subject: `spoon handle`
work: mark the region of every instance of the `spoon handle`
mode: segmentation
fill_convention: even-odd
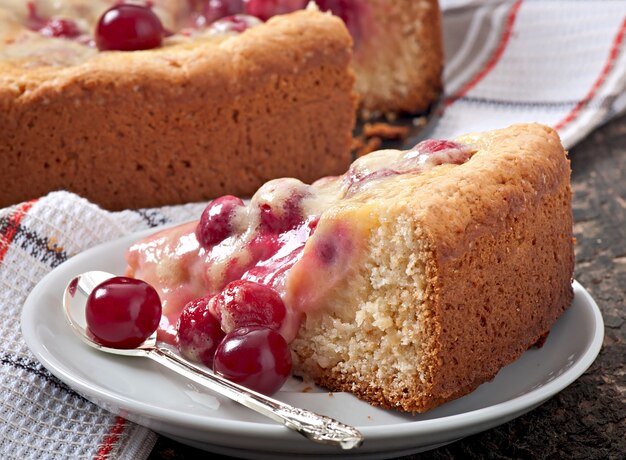
[[[157,362],[167,367],[171,370],[201,385],[233,400],[296,431],[307,438],[316,442],[339,446],[343,449],[351,449],[359,446],[363,441],[363,435],[354,428],[329,417],[323,416],[304,409],[294,407],[246,388],[230,381],[214,373],[201,368],[186,360],[166,348],[157,346],[148,351],[147,356]]]

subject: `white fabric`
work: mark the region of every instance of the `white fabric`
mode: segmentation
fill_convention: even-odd
[[[596,127],[626,109],[626,58],[624,33],[626,26],[626,1],[602,1],[530,0],[513,2],[444,0],[441,5],[452,7],[444,13],[444,37],[446,45],[446,90],[443,102],[444,110],[431,135],[438,138],[447,138],[468,132],[505,127],[518,122],[540,122],[557,128],[566,148],[570,148]]]
[[[117,417],[87,401],[50,374],[35,360],[22,339],[19,323],[21,309],[27,295],[44,275],[70,257],[88,248],[141,229],[174,221],[190,220],[201,213],[202,205],[192,205],[152,210],[128,211],[113,213],[105,211],[77,196],[66,192],[56,192],[34,202],[0,210],[0,334],[3,339],[0,349],[0,459],[41,459],[48,458],[79,459],[104,458],[133,460],[147,458],[156,440],[156,435],[149,430]]]
[[[443,0],[447,61],[444,110],[430,137],[445,138],[467,132],[503,127],[515,122],[536,121],[560,127],[559,131],[566,146],[571,147],[595,127],[626,108],[626,54],[622,37],[626,21],[626,1],[531,1],[516,2]],[[143,228],[197,217],[203,206],[198,204],[141,211],[107,212],[72,194],[57,191],[32,203],[18,205],[0,211],[0,329],[3,339],[0,349],[0,458],[101,458],[142,459],[147,457],[156,439],[152,432],[115,416],[88,402],[49,374],[34,358],[25,346],[19,327],[21,307],[28,293],[45,274],[70,257],[90,247]]]

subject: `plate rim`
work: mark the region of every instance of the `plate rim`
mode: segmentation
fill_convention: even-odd
[[[167,424],[175,423],[180,427],[190,427],[200,430],[216,429],[225,434],[253,433],[266,439],[283,439],[288,429],[279,424],[270,424],[241,420],[218,419],[219,426],[214,426],[216,419],[210,415],[186,414],[181,411],[155,406],[113,393],[85,379],[77,378],[65,369],[62,363],[46,350],[45,345],[35,340],[34,324],[31,319],[36,311],[33,300],[48,292],[47,285],[50,279],[56,277],[70,266],[77,265],[83,260],[106,247],[126,244],[170,226],[152,228],[130,234],[98,245],[79,253],[53,269],[40,280],[26,298],[20,316],[21,332],[26,344],[37,360],[43,364],[46,369],[78,393],[102,400],[109,404],[122,406],[127,410]],[[535,389],[506,401],[470,411],[444,416],[434,419],[411,421],[396,424],[356,426],[368,440],[403,438],[409,435],[427,435],[440,432],[444,428],[450,430],[465,428],[471,425],[479,425],[511,414],[530,410],[566,388],[584,373],[593,363],[600,351],[604,336],[604,324],[601,312],[595,300],[578,281],[573,280],[574,296],[582,296],[584,304],[594,319],[594,329],[585,349],[573,365],[555,379]],[[69,326],[67,332],[71,334]]]

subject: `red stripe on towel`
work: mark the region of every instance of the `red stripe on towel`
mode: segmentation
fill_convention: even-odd
[[[445,101],[445,105],[448,106],[464,96],[491,72],[496,65],[500,60],[510,40],[515,22],[523,0],[517,0],[512,7],[508,15],[504,31],[497,48],[481,71],[475,75],[473,79],[470,81],[455,94]]]
[[[598,77],[585,97],[577,103],[575,107],[560,121],[554,125],[554,129],[558,131],[568,124],[575,120],[584,106],[588,104],[595,95],[604,82],[613,67],[621,48],[626,30],[626,19],[624,19],[613,41],[607,60]]]
[[[126,423],[125,419],[119,416],[116,416],[115,423],[112,427],[109,433],[104,440],[103,444],[99,448],[98,452],[94,458],[94,460],[103,460],[107,459],[109,454],[118,440],[121,433],[122,433]]]
[[[2,232],[0,235],[0,264],[1,264],[16,234],[22,219],[35,203],[38,199],[35,199],[21,204],[11,213],[7,227]]]

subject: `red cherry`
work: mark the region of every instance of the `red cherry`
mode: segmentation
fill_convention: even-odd
[[[243,12],[243,0],[204,0],[203,12],[207,25],[219,19]]]
[[[200,362],[211,368],[213,367],[214,354],[217,347],[225,335],[221,329],[219,321],[212,315],[208,307],[210,298],[200,298],[189,303],[185,307],[177,323],[177,341],[178,349],[184,357],[196,362]]]
[[[214,364],[214,370],[226,378],[258,392],[270,395],[280,389],[291,373],[292,365],[291,355],[286,342],[282,336],[274,330],[257,326],[237,329],[227,334],[216,350]]]
[[[281,233],[295,228],[304,222],[305,217],[301,205],[303,194],[295,193],[283,202],[273,203],[264,203],[259,206],[260,210],[260,221],[262,229],[271,232]]]
[[[237,14],[233,15],[227,16],[216,21],[211,24],[211,29],[220,33],[226,33],[230,32],[241,33],[250,28],[262,23],[260,20],[253,16],[242,14]]]
[[[132,4],[121,4],[112,7],[101,16],[97,24],[95,36],[97,48],[101,50],[110,50],[129,51],[151,49],[161,46],[164,30],[159,18],[149,7]]]
[[[221,242],[231,234],[232,230],[232,217],[237,209],[244,206],[243,202],[240,198],[229,195],[225,195],[212,201],[205,209],[196,228],[196,236],[199,242],[204,248],[208,248]]]
[[[152,286],[140,280],[124,277],[115,277],[105,281],[97,286],[88,296],[86,308],[86,318],[88,329],[101,344],[115,348],[135,348],[147,339],[158,327],[161,317],[161,302],[157,292]]]
[[[275,15],[288,13],[305,7],[307,3],[307,0],[245,0],[244,12],[252,16],[255,16],[264,21]]]
[[[444,150],[453,149],[462,149],[461,145],[455,142],[446,140],[439,140],[429,139],[421,142],[416,145],[412,150],[417,150],[423,153],[433,153]]]
[[[358,4],[357,0],[315,0],[315,2],[322,11],[330,11],[344,21],[354,40],[358,43],[360,36],[359,17],[361,8]]]
[[[221,319],[222,329],[227,332],[243,327],[254,326],[261,326],[276,330],[279,330],[286,316],[286,308],[281,298],[275,290],[269,286],[246,280],[237,280],[230,283],[217,295],[213,298],[212,307]]]
[[[47,22],[44,26],[39,29],[39,33],[47,37],[68,38],[74,38],[80,35],[81,33],[78,27],[74,21],[66,19],[54,19]]]
[[[267,20],[271,17],[276,14],[277,0],[245,0],[244,11],[247,14],[257,17],[263,21]]]

